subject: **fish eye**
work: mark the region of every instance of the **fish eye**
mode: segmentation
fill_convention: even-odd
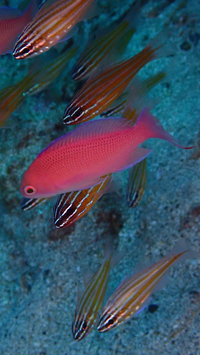
[[[110,328],[116,321],[117,318],[114,316],[111,318],[107,319],[106,324],[106,328]]]
[[[84,319],[84,322],[82,324],[82,330],[85,331],[87,327],[87,323]]]
[[[108,320],[110,321],[107,322],[107,325],[113,325],[114,323],[114,319],[112,318]]]
[[[29,54],[30,49],[28,47],[24,47],[20,52],[20,55],[26,56],[25,55]]]
[[[32,195],[36,193],[34,192],[38,191],[32,186],[27,186],[24,188],[24,192],[28,195]]]

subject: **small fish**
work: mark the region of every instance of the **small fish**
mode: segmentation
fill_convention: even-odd
[[[48,199],[35,199],[27,198],[23,198],[21,202],[21,208],[24,212],[25,211],[29,210],[35,207],[40,205],[46,201]]]
[[[17,9],[6,7],[1,7],[0,10],[0,55],[6,54],[7,53],[11,53],[17,38],[27,24],[35,15],[38,9],[37,6],[37,2],[36,0],[32,0],[30,4],[23,14],[19,9]]]
[[[83,295],[78,297],[78,301],[73,322],[72,327],[72,331],[74,340],[82,340],[85,336],[89,334],[93,328],[95,324],[100,310],[103,302],[107,287],[110,271],[112,266],[116,264],[113,257],[113,248],[111,244],[107,242],[105,250],[105,257],[103,263],[99,269],[92,277],[87,283]]]
[[[105,178],[101,183],[95,186],[88,189],[62,194],[59,198],[54,208],[54,223],[57,228],[61,228],[66,227],[70,225],[85,215],[92,207],[102,196],[107,190],[111,183],[112,178],[110,173]]]
[[[74,56],[77,50],[76,46],[71,48],[53,60],[48,60],[47,62],[41,63],[35,63],[38,65],[33,65],[32,69],[30,71],[33,75],[33,82],[31,87],[26,91],[26,95],[32,95],[41,92],[57,78],[67,65],[72,57]]]
[[[175,145],[181,148],[186,148],[179,144],[176,139],[163,129],[157,118],[150,114],[149,109],[144,109],[135,125],[135,111],[134,114],[134,126],[128,118],[111,118],[103,119],[87,122],[79,126],[74,130],[57,139],[41,152],[33,162],[25,173],[20,188],[21,192],[24,197],[30,197],[39,198],[48,197],[66,192],[82,190],[100,184],[104,178],[103,176],[130,168],[142,160],[150,154],[151,150],[139,147],[143,142],[150,138],[158,138],[166,140]]]
[[[146,186],[147,174],[147,164],[146,159],[144,159],[133,167],[130,171],[129,174],[128,184],[127,193],[127,197],[126,195],[128,206],[131,207],[136,207],[137,205],[141,200]]]
[[[93,2],[93,0],[56,0],[48,0],[40,9],[34,18],[24,29],[18,39],[14,47],[13,52],[13,56],[17,59],[21,59],[29,57],[40,54],[49,50],[53,46],[63,39],[76,24],[83,19],[83,15],[84,15],[86,11]]]
[[[156,74],[141,82],[141,84],[137,77],[137,80],[133,79],[133,81],[131,84],[132,88],[133,86],[135,87],[135,91],[134,95],[138,95],[138,84],[139,86],[140,93],[139,94],[141,98],[149,91],[155,86],[161,82],[167,75],[167,71],[160,71],[160,72]],[[128,98],[130,93],[127,91],[121,94],[118,98],[118,99],[114,101],[112,105],[109,106],[108,110],[100,114],[100,116],[104,118],[114,116],[118,116],[122,114],[122,113],[125,109],[127,101]]]
[[[129,84],[142,67],[143,67],[149,62],[157,58],[162,55],[171,53],[171,49],[166,50],[165,45],[168,39],[165,32],[161,32],[138,54],[128,60],[121,63],[118,63],[104,69],[100,74],[92,76],[78,92],[67,107],[64,113],[63,119],[63,123],[69,125],[84,122],[91,119],[105,111],[124,91]]]
[[[0,90],[0,128],[4,123],[19,106],[24,100],[26,96],[26,92],[29,90],[32,85],[32,79],[33,79],[32,75],[27,74],[24,78],[15,84],[9,87]]]
[[[129,28],[130,24],[128,18],[121,23],[121,24],[110,31],[103,35],[98,36],[96,40],[94,40],[91,44],[89,43],[86,48],[81,55],[78,60],[72,71],[72,75],[71,75],[74,80],[81,80],[88,77],[91,73],[107,55],[119,41],[123,36],[123,43],[125,40],[125,36],[127,36],[129,41],[135,32],[135,28]]]
[[[40,92],[46,88],[51,82],[57,78],[64,68],[68,63],[75,53],[77,49],[73,47],[52,61],[45,62],[39,65],[33,65],[29,72],[25,77],[15,84],[9,87],[0,90],[0,128],[4,123],[19,106],[23,102],[27,95],[32,95]]]
[[[163,282],[164,277],[175,264],[188,258],[199,257],[200,254],[195,252],[190,251],[188,247],[185,243],[182,242],[177,244],[171,252],[158,262],[125,280],[121,283],[113,294],[108,300],[104,308],[97,328],[99,332],[105,332],[123,323],[144,309],[147,304],[152,293],[153,293],[160,289]]]

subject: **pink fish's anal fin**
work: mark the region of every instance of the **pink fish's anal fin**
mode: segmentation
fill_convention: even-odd
[[[129,168],[133,166],[141,161],[149,155],[152,151],[141,147],[138,147],[132,151],[126,159],[124,159],[123,165],[118,168],[117,171],[121,171]]]

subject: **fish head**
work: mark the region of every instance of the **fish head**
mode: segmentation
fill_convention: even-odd
[[[74,340],[78,340],[79,341],[81,340],[88,334],[92,327],[92,325],[90,321],[88,321],[87,317],[78,316],[77,318],[76,316],[72,325],[72,332]]]
[[[104,311],[100,318],[99,322],[97,326],[97,330],[100,332],[105,332],[113,328],[119,324],[118,322],[118,318],[114,312],[111,312],[107,310],[105,311]]]
[[[64,113],[63,119],[63,123],[67,125],[79,123],[79,121],[82,121],[85,113],[82,107],[78,105],[74,105],[73,102],[69,105],[68,105]]]
[[[38,198],[49,197],[59,194],[58,189],[55,183],[53,178],[49,172],[48,174],[48,167],[42,159],[38,156],[33,162],[27,170],[24,175],[21,184],[20,189],[22,196],[26,197],[27,198]]]
[[[18,38],[14,46],[13,51],[13,56],[17,59],[22,59],[32,57],[42,53],[50,48],[48,46],[44,46],[44,42],[46,45],[46,40],[44,39],[41,40],[39,37],[39,32],[38,34],[37,30],[32,30],[32,22],[31,22],[27,24],[27,25],[24,29],[21,34]],[[41,49],[44,47],[45,49]]]
[[[13,56],[17,59],[23,59],[32,56],[34,52],[35,50],[35,46],[30,42],[24,39],[25,40],[21,40],[20,37],[19,38],[15,45],[13,49]]]

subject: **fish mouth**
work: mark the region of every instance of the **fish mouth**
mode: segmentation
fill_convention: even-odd
[[[16,59],[21,59],[29,57],[33,54],[33,49],[31,45],[29,44],[31,43],[24,44],[24,43],[22,44],[18,42],[17,42],[14,47],[13,50],[13,55],[15,58]]]
[[[79,119],[80,120],[83,118],[84,112],[81,106],[68,105],[64,113],[63,119],[63,123],[67,125],[79,123]]]

